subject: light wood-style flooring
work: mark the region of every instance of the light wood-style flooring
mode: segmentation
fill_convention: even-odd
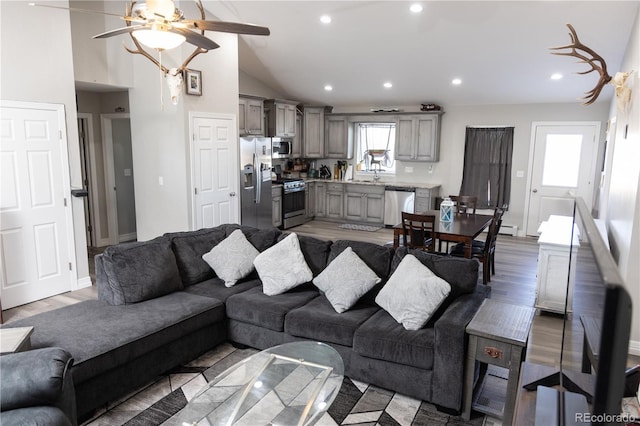
[[[535,238],[524,238],[501,235],[497,239],[496,260],[496,274],[491,278],[492,298],[507,303],[534,307],[535,295],[538,245]],[[535,316],[526,357],[527,361],[559,368],[563,321],[562,316],[537,312]],[[574,295],[574,313],[569,315],[566,324],[566,333],[564,355],[564,367],[579,370],[581,365],[583,333],[577,314],[592,311],[602,302],[591,289],[581,287],[578,279]],[[289,230],[300,234],[328,240],[348,239],[385,244],[393,241],[393,231],[389,229],[381,229],[375,232],[344,230],[336,223],[320,221],[312,221]],[[97,298],[97,289],[92,287],[70,292],[4,311],[5,323],[84,300]],[[629,356],[629,365],[640,364],[640,357]],[[482,285],[480,276],[479,285]]]

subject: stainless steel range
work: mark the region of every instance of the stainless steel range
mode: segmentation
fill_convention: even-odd
[[[300,179],[284,179],[280,182],[283,184],[282,210],[283,214],[283,228],[285,229],[302,224],[306,222],[305,199],[306,184],[304,180]]]

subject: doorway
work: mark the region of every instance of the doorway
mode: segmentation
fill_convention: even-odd
[[[593,205],[596,158],[597,154],[597,138],[600,133],[600,122],[538,123],[534,122],[532,126],[532,139],[530,156],[528,192],[526,203],[528,207],[526,214],[526,235],[537,236],[539,225],[551,215],[572,216],[574,197],[581,196],[589,207]]]
[[[101,114],[105,166],[107,213],[110,244],[137,240],[133,163],[131,144],[131,135],[130,118],[128,113],[118,113],[114,114]]]

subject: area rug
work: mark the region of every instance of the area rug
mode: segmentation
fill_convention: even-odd
[[[378,231],[382,227],[366,225],[354,224],[350,224],[346,223],[348,224],[341,224],[338,228],[353,230],[362,231],[373,232]]]
[[[118,401],[111,404],[83,425],[99,426],[128,425],[150,426],[154,425],[179,426],[177,414],[198,391],[217,375],[241,360],[257,352],[253,349],[237,349],[229,344],[223,344],[193,361],[170,372],[156,381]],[[326,414],[319,421],[316,425],[325,426],[350,425],[375,426],[469,425],[480,426],[492,426],[501,424],[489,421],[483,415],[474,413],[469,423],[458,416],[451,416],[437,411],[433,405],[396,393],[360,382],[345,378],[338,395]]]

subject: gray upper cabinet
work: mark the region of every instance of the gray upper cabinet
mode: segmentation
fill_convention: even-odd
[[[435,162],[439,160],[440,131],[440,120],[442,113],[427,113],[423,114],[400,115],[398,119],[398,124],[396,134],[396,145],[395,156],[396,160],[413,161]]]
[[[264,124],[264,99],[262,98],[245,95],[241,95],[239,99],[238,127],[240,136],[249,135],[265,135]]]
[[[298,110],[296,114],[295,127],[295,134],[292,140],[292,144],[291,157],[296,158],[303,157],[303,139],[302,141],[303,135],[302,115]]]
[[[303,139],[302,143],[303,147],[303,153],[305,158],[325,158],[324,144],[325,120],[324,107],[311,107],[305,106],[303,110],[303,120],[302,124],[303,132]]]
[[[350,159],[353,157],[353,139],[350,134],[351,130],[350,124],[347,116],[343,115],[335,115],[326,115],[325,122],[325,158]]]
[[[277,99],[272,99],[264,101],[264,106],[267,116],[267,136],[274,137],[292,137],[295,135],[296,127],[296,109],[297,102]]]

